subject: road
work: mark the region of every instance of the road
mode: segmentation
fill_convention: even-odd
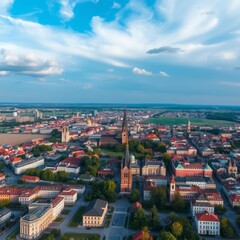
[[[20,227],[20,223],[19,222],[14,225],[4,233],[4,234],[0,236],[0,239],[5,239],[13,232],[18,228]]]
[[[240,235],[240,230],[237,224],[236,223],[236,218],[237,216],[235,212],[230,205],[227,197],[224,193],[222,189],[222,185],[214,176],[213,178],[216,184],[217,189],[221,195],[224,202],[224,205],[227,210],[227,212],[222,216],[228,218],[235,229],[236,232],[239,237]]]
[[[123,199],[117,200],[117,202],[110,205],[114,207],[114,210],[110,224],[111,225],[107,228],[96,228],[86,229],[85,227],[79,226],[76,228],[66,226],[80,206],[86,205],[86,204],[83,199],[84,198],[81,198],[75,203],[70,212],[63,221],[62,223],[53,223],[49,226],[48,230],[55,229],[60,229],[62,234],[69,232],[74,233],[86,233],[97,234],[101,235],[101,239],[105,235],[107,240],[121,240],[124,236],[131,235],[132,235],[138,231],[133,231],[125,228],[124,226],[126,217],[128,214],[127,210],[128,210],[129,205],[130,205],[127,199]]]

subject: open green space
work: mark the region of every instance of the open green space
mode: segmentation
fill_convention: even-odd
[[[17,235],[21,232],[20,231],[17,227],[17,229],[9,235],[6,239],[7,240],[16,240],[17,239]]]
[[[86,209],[86,207],[84,206],[82,206],[79,208],[78,209],[70,221],[69,220],[68,226],[71,227],[76,227],[80,224],[82,220],[82,216],[84,213]]]
[[[100,235],[96,234],[91,234],[75,233],[66,233],[62,236],[61,240],[67,240],[71,239],[78,240],[100,240]]]
[[[164,125],[176,125],[187,124],[187,123],[189,119],[191,123],[195,125],[202,126],[208,126],[212,127],[216,126],[217,127],[222,126],[226,126],[233,125],[234,123],[234,122],[219,120],[200,119],[196,118],[192,118],[188,119],[189,118],[168,117],[162,117],[154,118],[153,117],[146,119],[143,123],[151,124],[149,123]]]

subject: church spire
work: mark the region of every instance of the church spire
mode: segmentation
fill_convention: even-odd
[[[127,113],[125,108],[124,110],[124,114],[122,126],[122,132],[126,132],[127,130]]]
[[[129,147],[128,138],[126,138],[126,149],[124,158],[124,162],[123,167],[128,166],[126,167],[131,168],[131,164],[129,151]]]
[[[125,144],[127,142],[128,134],[127,118],[127,113],[125,108],[124,113],[124,114],[122,126],[122,144]]]

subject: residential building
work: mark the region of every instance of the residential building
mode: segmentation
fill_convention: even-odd
[[[97,199],[90,202],[88,207],[84,215],[83,216],[83,226],[86,227],[101,227],[104,225],[105,217],[107,213],[108,206],[108,202],[103,200]]]
[[[154,159],[152,160],[145,160],[144,165],[142,168],[142,175],[144,176],[155,175],[159,175],[166,176],[166,169],[165,165],[163,161],[159,161],[159,160]]]
[[[34,239],[38,238],[47,227],[56,219],[63,209],[64,207],[64,198],[59,196],[57,196],[57,197],[53,199],[51,203],[33,203],[33,204],[29,206],[29,212],[24,216],[20,219],[20,237],[24,239]]]
[[[27,160],[25,160],[15,165],[14,169],[15,173],[16,174],[20,174],[24,173],[27,169],[32,168],[36,168],[40,166],[44,165],[44,158],[42,157],[37,157],[39,158],[34,158]]]
[[[209,235],[219,236],[220,234],[220,222],[218,216],[212,213],[206,211],[202,213],[197,213],[194,218],[198,234]]]

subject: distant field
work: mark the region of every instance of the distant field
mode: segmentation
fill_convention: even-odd
[[[21,144],[25,142],[30,141],[32,140],[41,138],[41,139],[49,137],[49,135],[37,134],[0,134],[0,144],[5,144],[16,145]]]
[[[164,125],[176,125],[187,124],[188,120],[188,118],[168,117],[159,117],[157,118],[150,118],[145,120],[144,123],[150,123]],[[235,123],[233,122],[218,120],[200,119],[194,118],[190,118],[189,121],[195,125],[202,126],[208,126],[212,127],[217,126],[215,127],[223,126],[227,126],[232,125]]]

